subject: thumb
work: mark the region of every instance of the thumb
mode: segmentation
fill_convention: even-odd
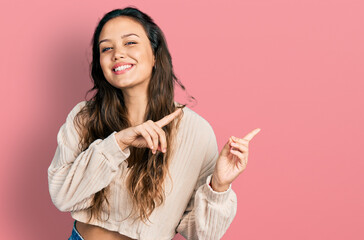
[[[221,155],[226,156],[230,153],[230,144],[232,141],[232,140],[230,137],[229,139],[224,146],[221,151]]]

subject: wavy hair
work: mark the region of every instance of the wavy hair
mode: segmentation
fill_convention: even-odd
[[[98,43],[99,37],[103,27],[108,21],[116,17],[123,16],[132,18],[142,25],[150,41],[154,56],[156,61],[148,87],[148,100],[144,120],[158,121],[165,116],[175,111],[177,107],[174,103],[174,86],[176,82],[185,91],[184,85],[174,75],[172,61],[163,32],[154,22],[150,16],[133,7],[128,7],[123,9],[115,9],[105,14],[98,24],[93,35],[92,44],[91,76],[94,86],[86,94],[95,89],[94,95],[75,117],[75,125],[81,137],[80,148],[84,151],[95,139],[104,139],[114,131],[119,131],[126,128],[131,127],[123,95],[121,90],[112,86],[105,78],[100,63],[100,53]],[[129,147],[131,156],[127,159],[128,167],[128,173],[126,179],[127,188],[133,203],[132,214],[138,213],[138,217],[144,222],[149,221],[149,216],[155,208],[163,203],[165,198],[164,181],[168,172],[168,168],[172,153],[173,140],[181,118],[163,127],[168,147],[166,153],[158,152],[154,155],[149,148],[141,148]],[[107,206],[109,216],[109,203],[107,199],[108,186],[94,195],[90,210],[89,222],[93,217],[100,219],[102,209]]]

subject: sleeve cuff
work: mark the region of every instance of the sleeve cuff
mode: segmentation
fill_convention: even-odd
[[[222,192],[217,192],[212,189],[210,185],[212,174],[207,177],[205,186],[204,187],[204,191],[208,200],[209,201],[217,203],[222,203],[228,200],[231,192],[232,192],[231,186],[233,185],[231,183],[226,191]]]
[[[130,156],[130,150],[131,149],[127,148],[123,151],[121,149],[116,140],[115,136],[113,136],[117,133],[115,130],[114,132],[110,134],[107,138],[104,139],[100,145],[100,149],[102,153],[112,164],[117,166],[125,160]]]

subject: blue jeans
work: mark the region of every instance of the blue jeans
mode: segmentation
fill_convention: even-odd
[[[79,232],[77,231],[76,226],[76,219],[74,222],[72,233],[68,240],[84,240],[81,236]]]

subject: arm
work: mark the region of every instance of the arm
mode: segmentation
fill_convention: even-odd
[[[212,134],[207,149],[207,151],[194,192],[178,226],[176,230],[187,239],[206,239],[211,240],[216,239],[220,239],[226,231],[236,214],[237,206],[237,200],[236,195],[230,186],[225,192],[216,192],[209,186],[210,180],[215,167],[216,161],[219,155],[216,138],[211,128]]]
[[[128,148],[122,151],[116,141],[115,136],[115,131],[103,140],[97,138],[86,150],[81,152],[78,146],[80,139],[73,123],[73,119],[77,113],[84,104],[81,102],[74,107],[67,117],[66,121],[61,127],[58,133],[57,138],[58,145],[53,159],[48,171],[48,175],[49,191],[53,202],[58,209],[62,211],[74,211],[84,209],[90,206],[93,197],[95,193],[108,186],[117,173],[120,164],[129,157],[130,153]]]

